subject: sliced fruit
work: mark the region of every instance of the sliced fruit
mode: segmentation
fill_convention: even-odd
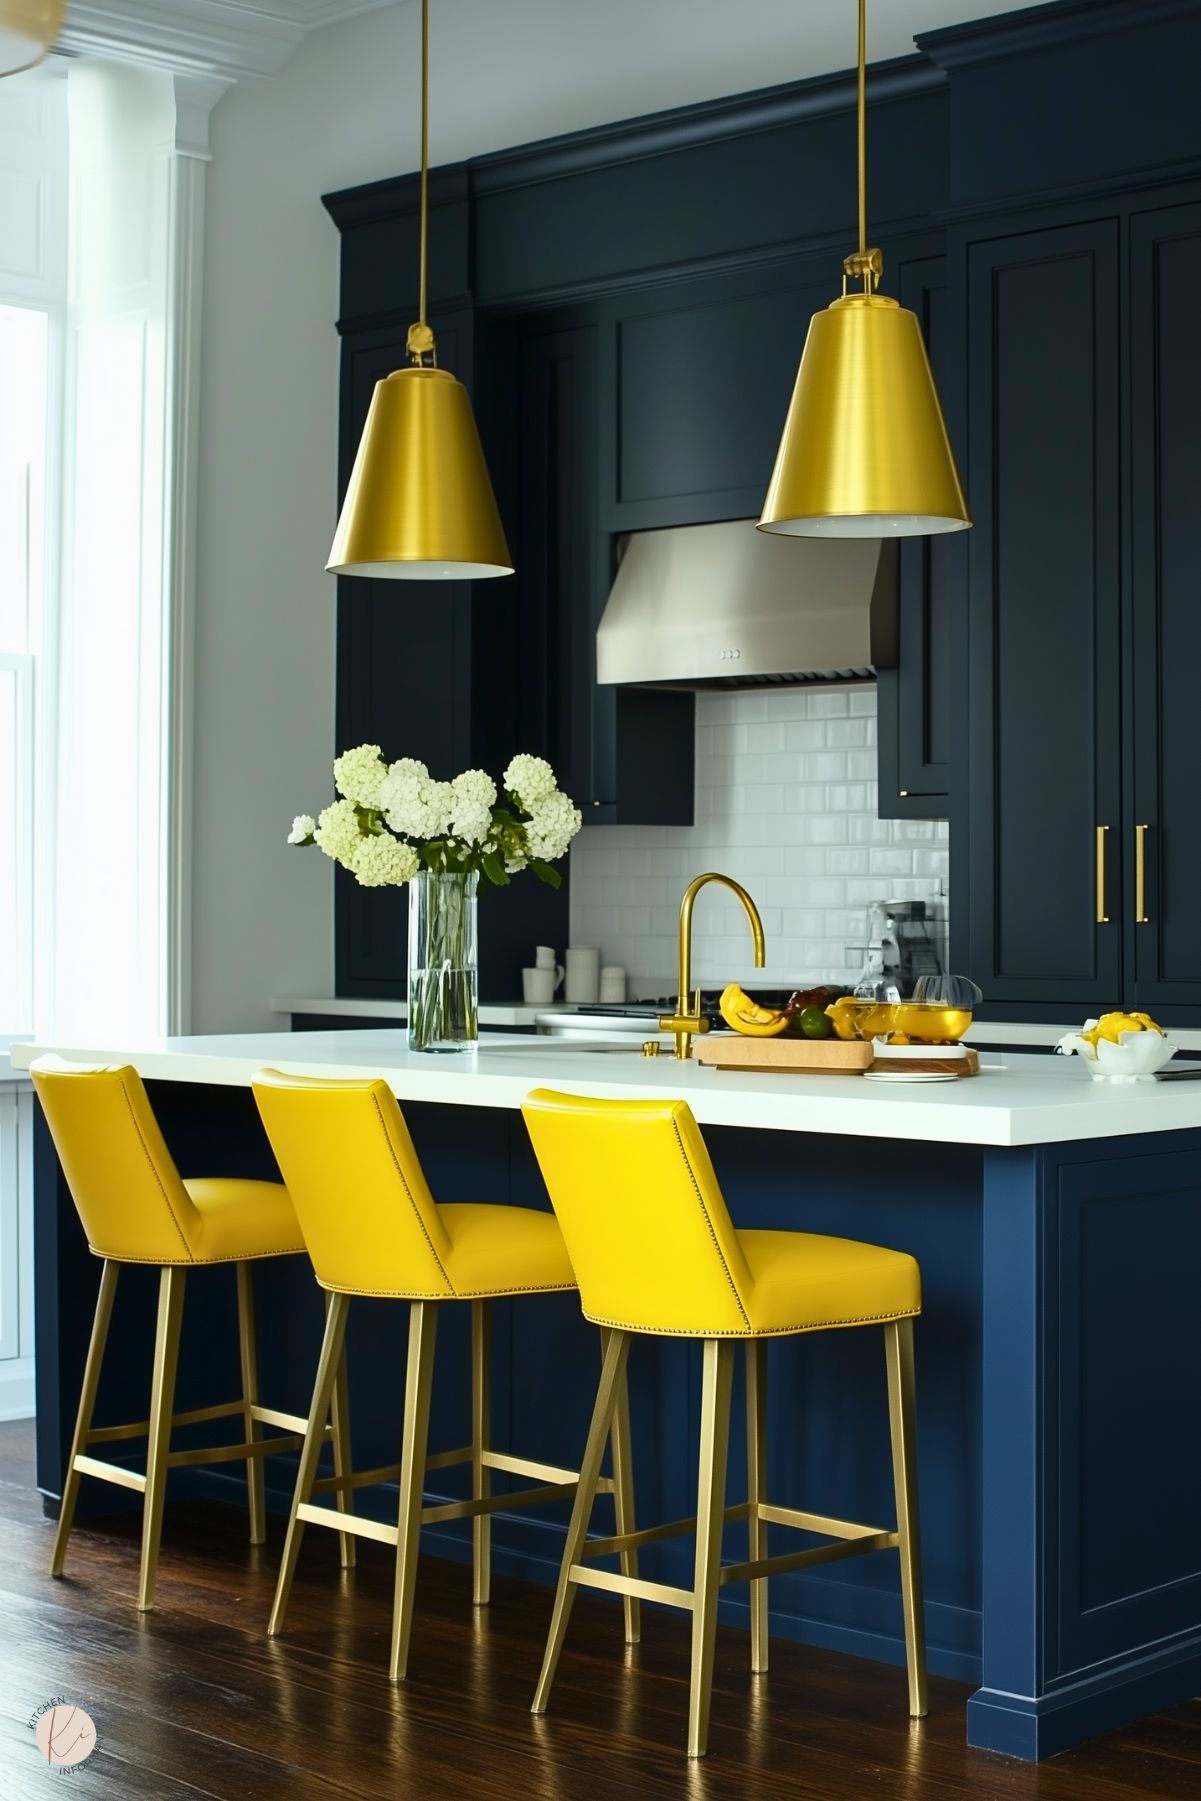
[[[860,1036],[857,1024],[857,1009],[861,1009],[862,1003],[856,1002],[853,997],[844,996],[827,1007],[825,1012],[830,1019],[835,1036],[841,1041],[856,1041]]]
[[[771,1037],[783,1033],[790,1021],[787,1013],[761,1007],[750,998],[738,984],[730,983],[722,993],[719,1003],[721,1014],[727,1025],[737,1032],[754,1037]]]

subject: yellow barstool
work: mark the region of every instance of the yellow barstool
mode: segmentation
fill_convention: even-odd
[[[264,1542],[265,1529],[262,1457],[301,1445],[305,1419],[260,1405],[251,1264],[256,1259],[303,1252],[303,1240],[287,1191],[280,1183],[226,1178],[181,1179],[158,1126],[141,1079],[132,1067],[86,1067],[45,1056],[31,1063],[33,1081],[90,1248],[104,1262],[53,1552],[52,1575],[61,1576],[82,1475],[90,1475],[144,1495],[138,1610],[153,1606],[168,1470],[180,1466],[246,1460],[252,1544]],[[236,1400],[175,1415],[173,1405],[187,1270],[215,1264],[236,1266],[242,1395]],[[160,1273],[149,1419],[93,1429],[92,1420],[120,1267],[129,1263],[156,1265]],[[171,1451],[172,1428],[241,1415],[246,1440],[237,1444]],[[90,1447],[141,1438],[148,1440],[145,1474],[90,1455]],[[341,1414],[333,1427],[336,1467],[342,1463]],[[263,1439],[261,1425],[289,1428],[286,1435]]]
[[[574,1290],[575,1280],[555,1215],[508,1204],[435,1203],[396,1099],[383,1080],[305,1078],[264,1070],[252,1082],[261,1117],[299,1218],[317,1281],[331,1297],[269,1631],[274,1637],[282,1629],[305,1523],[347,1529],[397,1547],[389,1677],[401,1681],[407,1669],[421,1525],[456,1518],[473,1519],[473,1601],[486,1605],[490,1588],[490,1514],[574,1494],[580,1473],[496,1450],[490,1445],[490,1303],[494,1298]],[[411,1303],[400,1464],[316,1481],[320,1433],[335,1379],[344,1369],[344,1345],[350,1301],[367,1296]],[[448,1303],[468,1303],[472,1314],[472,1441],[470,1446],[429,1455],[427,1447],[436,1332],[440,1309]],[[613,1493],[618,1533],[634,1529],[628,1412],[623,1381],[613,1381],[610,1411],[613,1476],[601,1477],[598,1455],[591,1490]],[[336,1493],[399,1478],[398,1525],[344,1516],[313,1502],[313,1494]],[[424,1505],[427,1471],[471,1464],[472,1499]],[[532,1478],[540,1485],[500,1496],[489,1493],[491,1471]],[[626,1601],[627,1641],[638,1640],[638,1603],[632,1594]],[[636,1575],[635,1552],[623,1558],[623,1570]]]
[[[606,1100],[535,1091],[522,1106],[528,1130],[576,1272],[584,1315],[610,1332],[562,1564],[534,1713],[547,1707],[576,1589],[583,1585],[656,1600],[692,1611],[692,1635],[688,1755],[699,1758],[706,1750],[719,1590],[729,1582],[750,1581],[752,1671],[768,1667],[767,1576],[892,1546],[899,1550],[910,1714],[926,1713],[926,1679],[918,1537],[912,1321],[920,1312],[920,1272],[912,1256],[868,1244],[799,1232],[737,1229],[732,1224],[700,1131],[686,1102]],[[764,1339],[870,1325],[884,1328],[897,1524],[894,1532],[771,1505],[766,1500]],[[597,1472],[634,1333],[700,1338],[704,1344],[697,1516],[609,1539],[587,1539]],[[588,1567],[586,1560],[696,1529],[695,1584],[686,1590]],[[728,1428],[734,1345],[746,1341],[748,1493],[745,1504],[725,1506]],[[833,1542],[775,1558],[763,1556],[768,1523],[795,1527]],[[723,1567],[720,1548],[726,1522],[747,1520],[749,1561]]]

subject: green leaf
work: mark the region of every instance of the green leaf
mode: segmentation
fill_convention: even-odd
[[[528,866],[542,882],[554,889],[558,889],[561,885],[561,875],[553,866],[541,859],[531,859]]]
[[[483,872],[494,885],[508,885],[510,879],[501,859],[494,852],[484,852],[482,859]]]

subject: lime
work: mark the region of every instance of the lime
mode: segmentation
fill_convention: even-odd
[[[804,1008],[800,1014],[800,1025],[802,1034],[809,1039],[825,1039],[833,1034],[833,1022],[822,1008],[813,1006]]]

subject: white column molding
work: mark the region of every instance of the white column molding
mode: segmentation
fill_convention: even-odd
[[[164,587],[169,600],[168,655],[169,754],[170,758],[167,851],[167,1030],[181,1034],[190,1028],[191,998],[195,615],[201,331],[205,197],[209,112],[229,84],[224,78],[176,75],[176,133],[168,181],[167,426],[167,467],[164,473]]]

